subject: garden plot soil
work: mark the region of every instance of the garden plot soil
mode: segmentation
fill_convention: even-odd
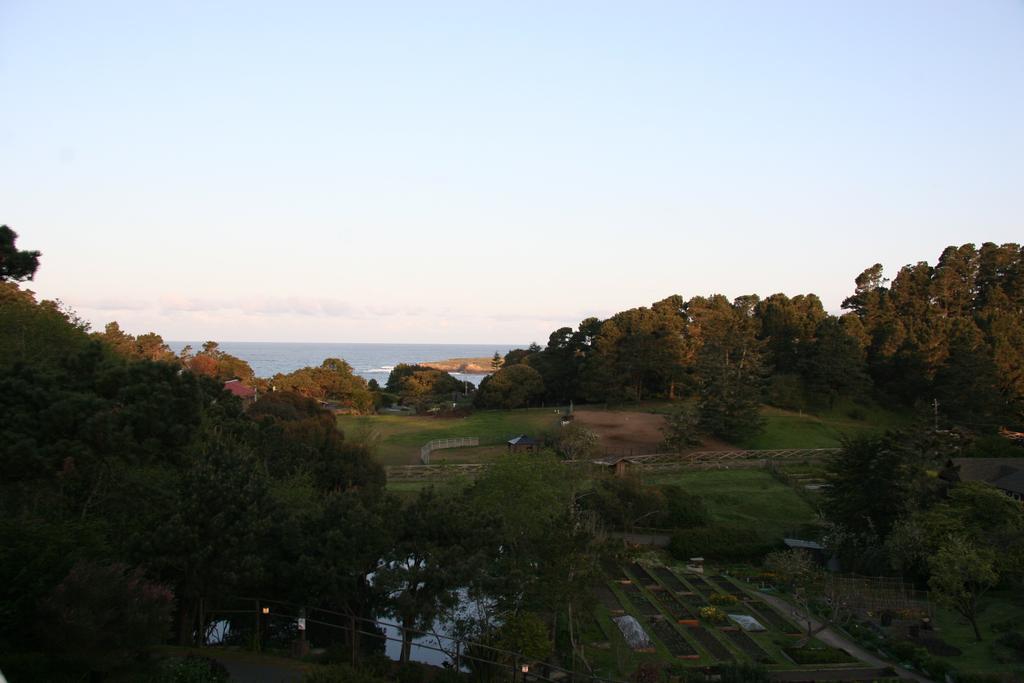
[[[620,614],[625,611],[617,595],[606,585],[602,584],[597,584],[593,590],[600,604],[614,614]]]
[[[690,633],[697,641],[716,661],[723,662],[730,662],[735,661],[735,657],[731,651],[727,648],[709,631],[701,626],[690,627]]]
[[[711,586],[711,585],[699,577],[687,575],[686,580],[698,593],[705,595],[709,595],[715,591]]]
[[[615,563],[605,559],[601,564],[603,570],[608,577],[614,581],[620,582],[628,579],[623,570],[622,567]]]
[[[689,659],[695,659],[699,657],[696,651],[671,624],[663,619],[658,619],[654,618],[649,620],[651,629],[659,640],[663,643],[673,657]]]
[[[766,664],[773,663],[773,660],[751,637],[741,630],[730,628],[724,628],[719,631],[725,634],[732,642],[755,661]]]
[[[677,620],[687,620],[696,618],[695,612],[678,600],[669,592],[664,589],[656,589],[651,591],[659,604],[669,612],[673,618]]]
[[[660,616],[660,612],[643,594],[635,584],[624,584],[622,588],[630,602],[638,609],[639,613],[645,616]]]
[[[715,576],[714,578],[717,584],[727,590],[729,594],[742,601],[751,600],[750,596],[745,593],[741,587],[728,577],[723,575]]]
[[[642,585],[647,586],[656,585],[657,583],[654,578],[644,567],[639,564],[634,562],[629,567],[630,572]]]
[[[753,605],[748,604],[747,608],[756,619],[768,627],[788,635],[800,634],[801,630],[789,621],[777,613],[777,612],[764,602],[756,602],[757,609],[755,610]]]
[[[654,572],[664,585],[674,592],[683,592],[687,590],[686,586],[681,582],[679,578],[666,567],[656,567]]]

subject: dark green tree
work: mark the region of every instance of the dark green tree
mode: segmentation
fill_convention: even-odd
[[[21,282],[27,280],[32,280],[39,264],[40,251],[19,250],[15,245],[18,235],[6,225],[0,225],[0,282],[7,281]]]

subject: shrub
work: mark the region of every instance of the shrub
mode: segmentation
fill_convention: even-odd
[[[185,657],[169,659],[161,663],[160,672],[157,683],[221,683],[229,680],[229,674],[224,666],[212,659],[195,655],[190,655]]]
[[[386,683],[386,679],[367,672],[354,669],[346,665],[332,665],[328,666],[318,666],[308,671],[301,679],[301,683]]]
[[[768,683],[769,679],[767,671],[764,667],[743,663],[737,664],[723,664],[719,666],[720,683]]]
[[[713,606],[704,606],[699,609],[699,614],[701,618],[712,623],[721,623],[727,619],[725,612],[718,608]]]
[[[400,665],[395,673],[394,678],[397,683],[419,683],[427,678],[427,674],[428,668],[424,665],[414,662],[410,662]]]
[[[141,569],[132,569],[122,564],[102,565],[79,561],[40,605],[37,631],[41,641],[49,645],[53,651],[82,659],[92,670],[103,671],[123,661],[131,654],[163,640],[169,632],[173,593],[164,586],[146,580]]]
[[[709,602],[713,605],[718,605],[722,606],[735,605],[740,601],[734,596],[729,594],[719,593],[714,593],[709,598]]]
[[[844,651],[839,649],[829,648],[801,648],[792,647],[783,649],[785,653],[797,664],[803,665],[808,664],[834,664],[854,662],[857,660]]]
[[[675,558],[683,560],[697,556],[729,561],[740,561],[760,557],[774,549],[775,545],[764,542],[754,530],[724,525],[710,525],[689,529],[678,530],[673,534],[668,550]]]
[[[1009,648],[1014,650],[1019,654],[1024,654],[1024,635],[1016,631],[1010,631],[1001,635],[997,640],[997,642]]]
[[[688,492],[678,485],[663,485],[659,489],[664,496],[667,508],[667,526],[679,529],[685,529],[702,526],[709,522],[710,516],[706,505],[701,497]]]

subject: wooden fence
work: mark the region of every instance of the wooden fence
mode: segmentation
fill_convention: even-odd
[[[626,462],[629,470],[635,468],[643,473],[652,473],[682,469],[750,468],[763,466],[769,463],[784,461],[819,460],[839,452],[838,448],[825,449],[780,449],[701,451],[686,453],[666,453],[620,458]],[[477,477],[484,469],[486,464],[426,464],[419,465],[385,466],[388,479],[392,481],[425,481],[438,478],[459,477]],[[597,468],[614,466],[615,460],[587,460],[563,460],[566,465]],[[424,445],[450,443],[446,448],[479,445],[479,440],[474,438],[436,440]],[[421,461],[425,454],[421,450]],[[425,455],[429,461],[429,450]]]
[[[441,449],[480,446],[479,437],[457,437],[455,438],[439,439],[430,441],[422,446],[420,452],[420,460],[423,465],[430,465],[430,455],[432,451]]]
[[[637,467],[646,473],[679,469],[705,469],[755,467],[782,461],[817,461],[840,452],[840,448],[822,448],[820,449],[771,449],[749,450],[703,451],[684,453],[666,453],[624,458],[630,467]]]

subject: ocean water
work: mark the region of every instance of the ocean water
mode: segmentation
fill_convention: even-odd
[[[279,373],[287,373],[303,367],[319,366],[325,358],[340,358],[348,362],[356,373],[366,379],[376,379],[381,385],[385,383],[391,370],[396,364],[446,360],[452,358],[491,357],[496,351],[503,355],[513,348],[525,348],[526,344],[404,344],[378,343],[283,343],[261,342],[219,342],[219,349],[247,361],[258,377],[270,377]],[[201,349],[203,342],[189,341],[172,341],[167,343],[177,354],[187,343],[196,350]],[[478,384],[484,375],[453,373],[456,378]]]

